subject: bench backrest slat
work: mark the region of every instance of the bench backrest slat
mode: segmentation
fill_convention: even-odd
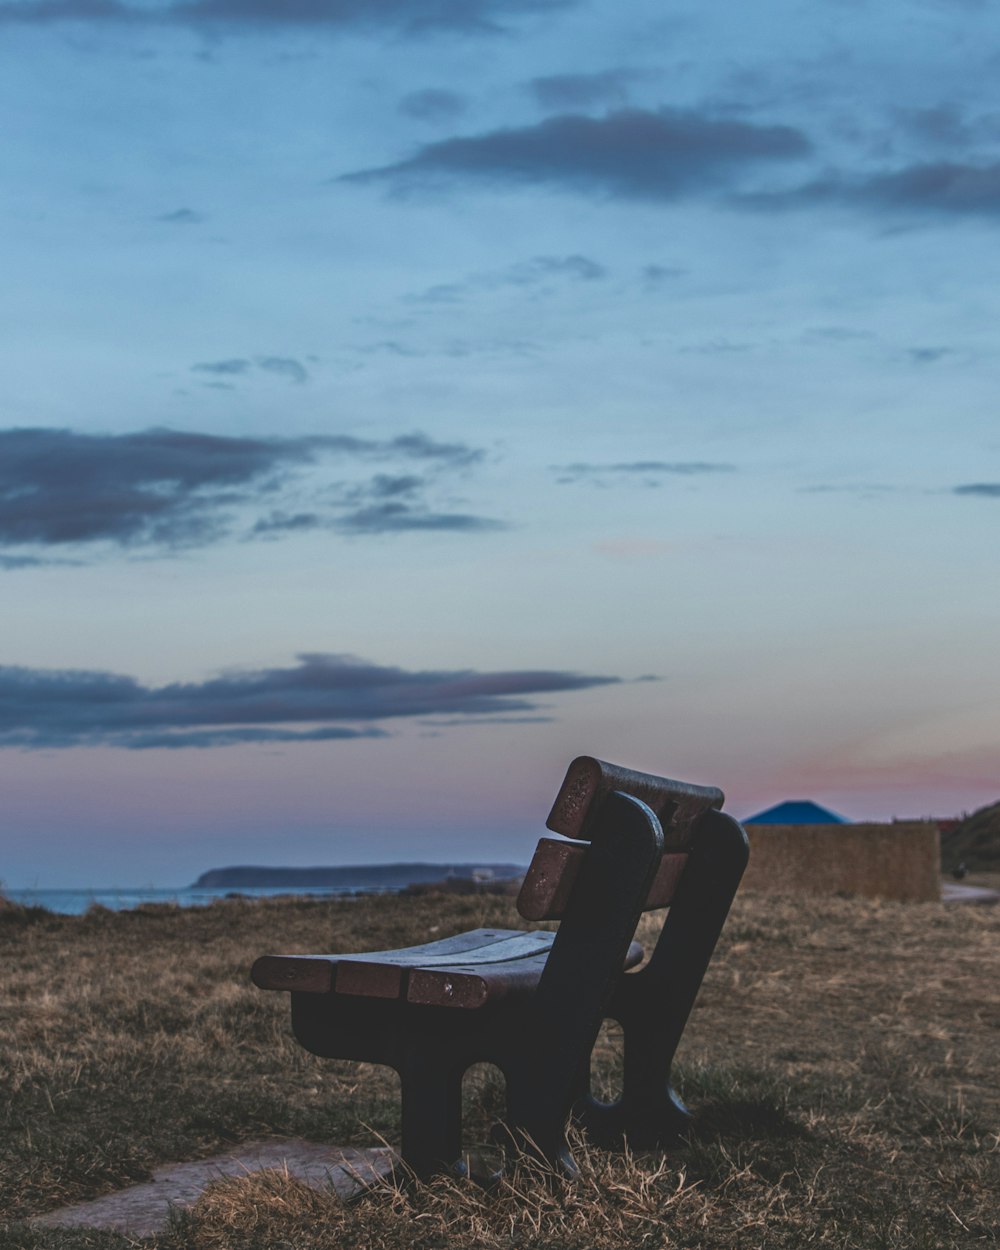
[[[517,902],[518,911],[525,919],[535,921],[562,919],[587,848],[579,843],[542,838],[539,842],[520,891]],[[684,852],[667,852],[663,856],[643,908],[648,911],[669,906],[673,899],[678,881],[689,856]]]
[[[694,823],[708,811],[722,806],[725,794],[717,788],[693,785],[623,768],[588,756],[582,756],[572,761],[546,823],[549,829],[568,838],[588,840],[603,801],[615,790],[645,802],[660,820],[667,850],[687,850]]]

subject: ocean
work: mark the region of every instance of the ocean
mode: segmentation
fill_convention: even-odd
[[[131,909],[146,903],[172,904],[185,907],[203,906],[229,896],[260,898],[292,893],[315,896],[342,896],[371,891],[354,888],[338,888],[298,890],[286,888],[242,888],[238,890],[187,887],[174,889],[141,889],[109,888],[69,889],[3,889],[2,894],[12,901],[28,906],[40,906],[57,913],[75,915],[83,914],[91,905],[99,905],[115,911]]]

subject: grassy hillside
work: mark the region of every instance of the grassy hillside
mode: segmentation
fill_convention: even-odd
[[[1000,801],[992,805],[982,808],[963,819],[956,829],[943,832],[941,839],[942,869],[946,872],[952,872],[959,864],[964,863],[970,872],[1000,872]]]
[[[682,1045],[682,1087],[698,1118],[689,1144],[678,1152],[627,1159],[590,1153],[579,1185],[555,1192],[527,1176],[495,1195],[443,1181],[405,1195],[382,1190],[349,1207],[275,1173],[219,1182],[170,1232],[145,1243],[157,1250],[323,1250],[349,1246],[386,1250],[500,1250],[609,1250],[613,1247],[961,1247],[1000,1240],[1000,1092],[995,1061],[1000,1012],[1000,909],[815,898],[803,901],[747,895],[739,897]],[[30,1229],[25,1218],[141,1180],[159,1163],[211,1155],[238,1142],[274,1134],[365,1146],[398,1133],[396,1077],[380,1068],[313,1058],[290,1039],[286,996],[257,992],[246,980],[251,958],[264,951],[386,948],[479,925],[517,925],[510,899],[420,896],[338,900],[229,901],[194,911],[161,906],[67,918],[8,906],[0,915],[0,1248],[122,1250],[130,1243],[118,1235]],[[498,1087],[490,1079],[469,1086],[469,1145],[484,1140]],[[608,1033],[598,1064],[597,1084],[612,1092],[617,1078],[615,1038]]]

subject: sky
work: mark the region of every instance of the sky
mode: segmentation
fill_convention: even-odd
[[[990,90],[1000,71],[1000,16],[979,0],[767,0],[751,6],[600,0],[0,0],[0,793],[0,878],[10,887],[180,886],[221,865],[528,859],[568,761],[580,753],[722,789],[738,818],[787,798],[810,798],[857,820],[956,815],[1000,798],[998,319],[1000,315],[1000,111]]]

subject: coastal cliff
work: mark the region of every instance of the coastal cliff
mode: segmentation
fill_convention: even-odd
[[[202,873],[194,883],[192,889],[217,889],[362,890],[398,890],[414,884],[431,883],[453,878],[488,880],[505,880],[523,876],[524,866],[506,863],[455,863],[447,864],[425,863],[392,863],[390,864],[294,868],[262,866],[234,866],[215,869]]]

